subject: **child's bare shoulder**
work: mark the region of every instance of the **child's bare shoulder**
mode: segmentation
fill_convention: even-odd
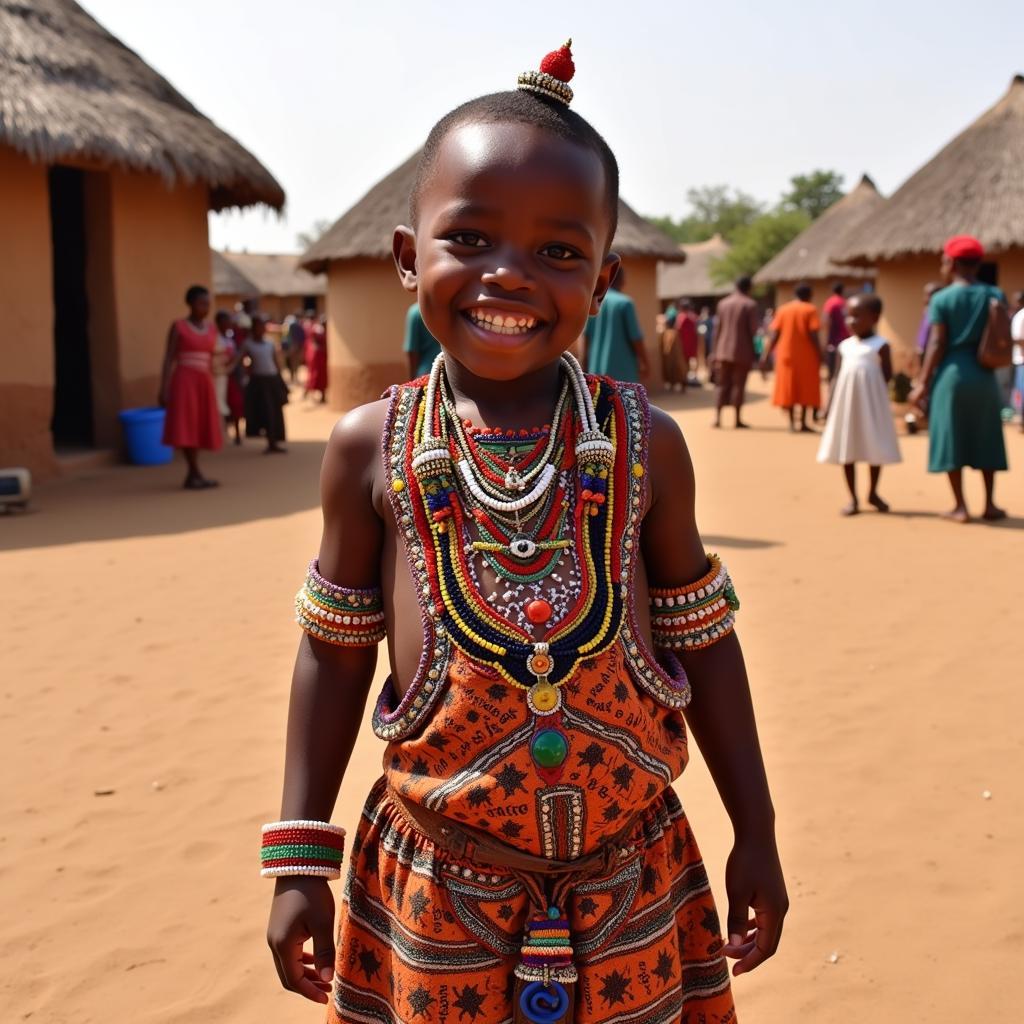
[[[672,416],[652,405],[649,440],[648,475],[649,504],[641,528],[641,539],[648,579],[657,585],[673,585],[698,578],[706,571],[707,562],[695,518],[695,486],[693,466],[682,431]]]
[[[676,420],[668,413],[652,404],[650,408],[649,461],[649,485],[654,498],[667,490],[679,490],[693,492],[693,469],[690,456],[682,430]]]

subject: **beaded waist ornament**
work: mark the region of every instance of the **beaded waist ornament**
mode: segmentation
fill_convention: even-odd
[[[733,631],[735,624],[735,613],[739,608],[739,601],[727,570],[717,555],[709,554],[710,569],[706,575],[694,583],[678,588],[650,588],[650,607],[654,646],[662,649],[692,651],[709,647]]]

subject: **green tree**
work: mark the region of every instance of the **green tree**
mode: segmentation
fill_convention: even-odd
[[[802,209],[778,209],[761,216],[738,231],[730,251],[723,257],[712,262],[710,269],[712,279],[717,283],[725,283],[744,275],[752,275],[765,264],[810,224],[812,218]]]
[[[756,220],[764,211],[764,206],[748,194],[725,185],[711,185],[688,189],[687,197],[691,212],[678,220],[666,216],[648,218],[678,242],[683,244],[704,241],[717,234],[731,242],[738,232]]]
[[[818,217],[833,204],[843,197],[843,176],[835,171],[817,169],[808,174],[796,175],[790,179],[790,189],[782,196],[780,205],[783,209],[803,211],[812,220]]]

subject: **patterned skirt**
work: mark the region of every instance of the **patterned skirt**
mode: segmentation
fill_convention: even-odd
[[[525,886],[513,873],[455,860],[410,825],[395,805],[381,779],[369,796],[355,837],[339,925],[336,980],[328,1015],[329,1024],[409,1024],[416,1021],[468,1024],[508,1024],[512,1019],[513,974],[531,904]],[[675,792],[669,788],[638,827],[639,851],[605,875],[578,883],[566,908],[579,972],[574,1024],[666,1024],[697,1020],[709,1024],[736,1024],[718,917],[699,852]]]

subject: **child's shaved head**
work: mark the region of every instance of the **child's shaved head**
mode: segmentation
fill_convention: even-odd
[[[489,94],[462,104],[440,119],[430,131],[422,152],[410,198],[410,214],[413,226],[417,225],[419,194],[425,182],[430,178],[441,143],[451,130],[470,124],[524,124],[540,128],[594,152],[599,158],[604,169],[605,203],[610,225],[608,240],[609,246],[617,225],[619,176],[617,161],[612,151],[601,135],[583,118],[563,104],[526,91],[516,90]]]

